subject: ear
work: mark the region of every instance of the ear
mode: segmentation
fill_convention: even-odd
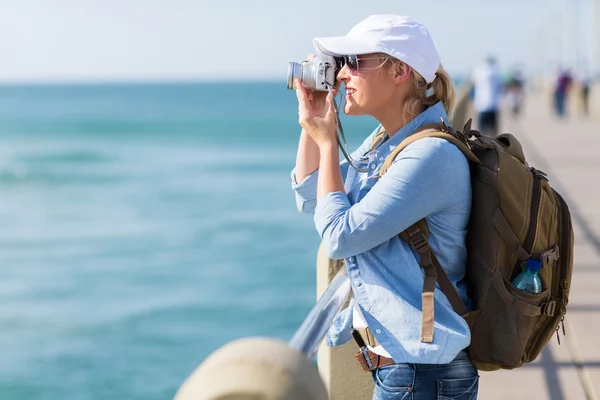
[[[405,81],[410,77],[412,69],[408,64],[402,62],[395,65],[394,78],[395,83],[401,83]]]

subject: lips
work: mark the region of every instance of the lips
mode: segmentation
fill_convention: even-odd
[[[347,95],[351,95],[355,93],[356,91],[356,89],[350,87],[346,87],[346,93]]]

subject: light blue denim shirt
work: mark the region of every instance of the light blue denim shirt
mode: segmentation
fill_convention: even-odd
[[[418,262],[418,255],[397,235],[412,224],[425,217],[430,230],[430,245],[469,309],[470,305],[463,279],[466,262],[466,229],[471,207],[471,188],[468,162],[458,148],[443,139],[427,138],[414,142],[399,154],[387,172],[380,179],[376,177],[386,157],[405,138],[424,124],[448,118],[441,102],[421,113],[386,141],[369,151],[371,142],[379,127],[374,131],[351,156],[359,167],[368,167],[368,172],[360,173],[351,168],[345,160],[340,163],[346,193],[338,192],[329,193],[316,201],[318,170],[297,184],[292,170],[292,183],[298,208],[301,212],[314,214],[315,225],[331,258],[345,260],[353,291],[352,303],[337,316],[325,340],[329,346],[343,344],[351,339],[353,301],[357,302],[368,324],[377,340],[396,362],[440,364],[451,362],[470,342],[470,332],[464,319],[454,312],[447,299],[438,286],[434,293],[435,306],[434,339],[432,343],[421,343],[421,296],[424,274]]]

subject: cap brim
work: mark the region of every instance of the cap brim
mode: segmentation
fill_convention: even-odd
[[[347,36],[340,36],[338,37],[315,38],[313,42],[315,49],[326,55],[334,56],[358,54],[366,54],[379,52],[378,50],[364,43],[351,38]]]

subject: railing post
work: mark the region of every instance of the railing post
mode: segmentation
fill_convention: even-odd
[[[358,349],[354,340],[341,346],[329,347],[322,344],[318,354],[318,365],[320,374],[329,392],[329,398],[335,400],[367,400],[372,398],[374,384],[371,375],[363,371],[359,366],[354,356]],[[325,248],[321,244],[317,258],[317,300],[343,265],[342,260],[332,260],[327,256]]]
[[[477,129],[477,123],[470,95],[470,84],[465,84],[457,87],[455,105],[450,121],[451,125],[456,129],[461,130],[466,122],[471,118],[474,118],[474,123],[473,127]]]
[[[326,389],[313,362],[296,349],[292,349],[287,343],[277,339],[257,337],[239,339],[229,343],[214,352],[189,376],[176,393],[174,400],[254,399],[301,400],[327,400],[328,396]]]

